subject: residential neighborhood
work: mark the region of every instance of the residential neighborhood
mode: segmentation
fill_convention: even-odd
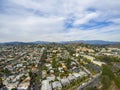
[[[72,90],[71,87],[75,90],[81,90],[87,87],[89,87],[92,82],[96,81],[96,79],[100,79],[100,75],[102,74],[102,65],[106,65],[106,62],[102,61],[100,61],[97,57],[101,55],[114,56],[119,57],[120,55],[120,49],[118,48],[106,48],[89,45],[81,44],[63,44],[65,45],[60,44],[56,44],[52,43],[54,44],[42,44],[44,45],[38,44],[32,44],[34,45],[29,44],[25,45],[0,45],[0,85],[1,90]],[[99,80],[94,84],[93,82],[92,86],[99,88],[98,86],[102,86]],[[113,70],[120,69],[118,64],[117,62],[114,66]]]

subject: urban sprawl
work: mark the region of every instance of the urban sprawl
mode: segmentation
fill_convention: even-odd
[[[8,45],[0,45],[0,90],[87,90],[87,88],[91,87],[99,89],[103,86],[101,81],[102,69],[104,65],[109,64],[105,61],[100,59],[100,57],[115,57],[119,60],[120,56],[120,49],[118,48],[106,47],[89,45],[81,43],[61,44],[52,43],[50,44],[28,44]],[[114,63],[111,63],[112,67],[112,72],[114,72],[118,70],[120,70],[120,61],[112,61]],[[116,75],[115,72],[114,75]]]

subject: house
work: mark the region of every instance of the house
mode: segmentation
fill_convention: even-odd
[[[67,68],[65,64],[64,63],[60,63],[62,64],[62,68],[66,70],[67,70]]]
[[[42,83],[41,90],[52,90],[51,83],[50,85],[49,80],[43,80]]]
[[[16,88],[18,83],[11,83],[7,85],[6,85],[8,89],[9,90],[14,89],[12,88]]]
[[[70,75],[67,77],[70,82],[74,82],[76,79],[76,77],[72,75]]]
[[[77,67],[73,67],[72,70],[73,72],[77,73],[81,70]]]
[[[49,70],[52,69],[52,65],[50,64],[45,64],[45,65]]]
[[[47,74],[47,72],[48,71],[44,70],[42,72],[42,77],[45,78]]]
[[[30,84],[30,77],[28,77],[20,83],[17,88],[17,90],[28,90],[28,88]]]
[[[74,76],[78,79],[81,77],[79,73],[73,73]]]
[[[27,82],[26,82],[19,84],[19,86],[17,88],[17,90],[28,90],[29,84],[31,83]]]
[[[50,81],[54,81],[55,77],[56,76],[50,76],[45,78]]]
[[[62,88],[62,86],[60,82],[58,81],[54,81],[56,82],[52,82],[52,86],[53,90],[61,90]]]
[[[63,68],[62,67],[58,67],[59,72],[64,72]]]
[[[54,72],[54,70],[51,69],[50,72],[52,75]]]
[[[69,82],[68,78],[64,78],[60,80],[63,86],[67,86],[70,82]]]
[[[81,77],[86,76],[88,75],[83,71],[80,71],[79,73]]]

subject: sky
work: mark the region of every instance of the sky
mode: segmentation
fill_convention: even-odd
[[[85,40],[96,40],[115,41],[119,41],[120,43],[120,0],[0,0],[0,42],[19,41],[29,42],[32,41],[50,41],[54,42],[61,41]]]

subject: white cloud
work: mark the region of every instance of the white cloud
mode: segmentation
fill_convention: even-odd
[[[101,0],[102,1],[96,0],[8,0],[4,2],[2,2],[2,6],[0,6],[0,28],[1,26],[0,33],[0,40],[1,42],[8,41],[34,41],[38,40],[47,41],[54,41],[75,40],[83,40],[81,39],[88,40],[96,39],[101,40],[107,40],[120,41],[120,30],[119,32],[120,26],[120,22],[119,24],[120,19],[120,15],[119,11],[120,5],[120,0],[112,1],[114,0],[105,0],[107,1]],[[91,20],[93,20],[97,22],[110,22],[114,23],[109,26],[100,27],[96,26],[89,30],[89,27],[87,30],[81,29],[80,27],[76,27],[80,25],[93,24],[88,22]],[[74,27],[66,28],[65,23],[66,22],[68,22],[68,19],[73,19],[72,26]]]
[[[94,19],[95,20],[99,15],[99,13],[89,13],[85,15],[80,18],[76,18],[78,19],[74,22],[74,25],[78,25],[88,23],[90,19],[91,20]]]

